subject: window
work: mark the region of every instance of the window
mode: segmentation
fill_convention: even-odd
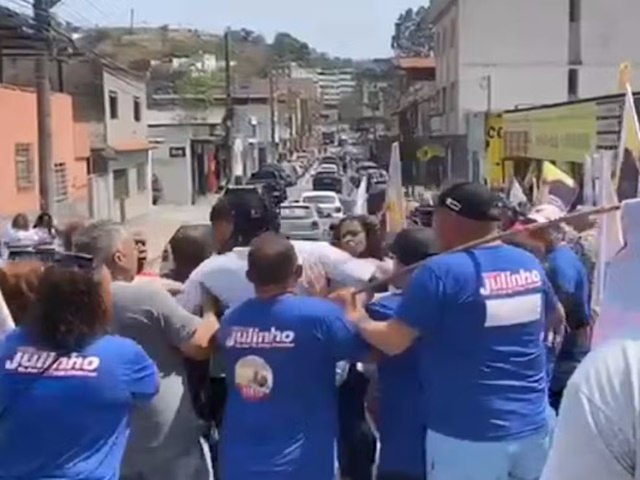
[[[19,191],[24,190],[32,190],[35,186],[35,178],[33,152],[33,148],[32,144],[20,143],[15,144],[15,158],[16,180],[16,186]]]
[[[54,189],[53,193],[55,202],[60,203],[64,202],[68,200],[68,182],[66,164],[64,163],[54,163]]]
[[[574,22],[580,22],[581,12],[581,0],[569,0],[569,21],[573,23]]]
[[[113,171],[113,190],[114,198],[116,199],[129,198],[129,192],[128,173],[127,169],[118,169]]]
[[[133,100],[133,117],[135,122],[140,122],[141,120],[141,101],[139,97],[134,97]]]
[[[570,68],[568,71],[568,99],[573,100],[578,98],[579,84],[579,69],[575,68]]]
[[[119,108],[118,101],[118,96],[117,92],[113,91],[109,91],[109,111],[110,119],[118,119],[119,115],[118,106]]]
[[[143,192],[147,191],[148,187],[147,168],[147,164],[140,164],[136,166],[136,170],[137,188],[138,192]]]

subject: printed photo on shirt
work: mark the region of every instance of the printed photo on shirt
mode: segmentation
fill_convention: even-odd
[[[243,398],[254,401],[262,399],[269,394],[273,386],[273,371],[266,361],[260,357],[251,355],[242,358],[235,364],[235,384]]]

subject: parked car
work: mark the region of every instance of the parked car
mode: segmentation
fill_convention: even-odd
[[[363,175],[367,173],[367,171],[372,170],[379,170],[379,167],[375,163],[367,161],[358,164],[356,168],[356,172],[360,175]]]
[[[315,175],[312,181],[312,187],[314,191],[329,191],[334,192],[339,195],[342,195],[344,192],[344,181],[343,177],[335,173],[320,173]]]
[[[321,164],[316,172],[316,174],[318,174],[327,173],[336,175],[340,175],[340,171],[338,167],[332,164]]]
[[[270,163],[262,166],[259,171],[269,171],[276,172],[280,177],[283,181],[286,187],[293,187],[296,183],[296,179],[284,168],[283,164],[275,163]]]
[[[322,217],[335,218],[341,218],[344,214],[344,210],[338,194],[333,191],[314,191],[303,193],[301,197],[301,203],[307,204],[315,206]]]
[[[324,235],[321,227],[321,223],[315,206],[307,203],[287,203],[280,206],[280,230],[282,234],[293,240],[322,240]]]

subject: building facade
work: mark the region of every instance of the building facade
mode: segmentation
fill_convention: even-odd
[[[40,211],[37,114],[36,96],[33,90],[0,85],[0,132],[0,169],[3,173],[0,177],[0,218],[7,219],[18,213],[25,213],[33,217]],[[54,205],[51,212],[58,221],[73,217],[88,217],[88,192],[87,163],[90,153],[88,134],[83,125],[75,123],[71,96],[55,93],[51,97],[53,172]]]
[[[149,212],[152,205],[151,170],[151,148],[147,140],[147,119],[146,79],[112,63],[88,57],[80,57],[64,62],[53,63],[50,69],[52,91],[68,93],[72,97],[74,118],[88,129],[91,152],[87,167],[89,174],[89,213],[93,218],[123,221]],[[34,87],[34,60],[28,57],[4,62],[4,76],[7,81],[15,85]]]
[[[619,63],[624,60],[640,66],[640,52],[635,47],[634,21],[640,14],[640,2],[633,0],[613,0],[606,2],[594,0],[493,0],[432,0],[431,5],[431,19],[435,26],[435,53],[437,69],[435,98],[440,110],[435,123],[438,127],[435,134],[443,136],[453,152],[452,162],[465,157],[464,148],[468,115],[477,112],[501,111],[615,93]],[[468,165],[452,166],[453,173],[469,174]],[[640,77],[635,81],[640,87]]]
[[[337,106],[343,98],[352,94],[356,91],[357,85],[354,69],[348,68],[346,69],[320,69],[316,70],[317,82],[320,96],[324,105],[328,105]]]

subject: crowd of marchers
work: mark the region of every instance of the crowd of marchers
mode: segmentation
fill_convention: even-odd
[[[186,232],[171,239],[173,267],[162,279],[144,273],[144,244],[120,224],[105,220],[56,231],[49,216],[38,228],[48,231],[55,248],[44,256],[10,256],[0,269],[0,288],[16,328],[3,332],[0,341],[0,479],[247,480],[330,480],[341,477],[353,480],[510,480],[633,479],[636,442],[622,415],[633,425],[636,413],[615,403],[603,373],[621,351],[589,353],[593,317],[590,307],[592,266],[576,248],[578,235],[594,228],[588,215],[573,224],[532,230],[525,226],[557,219],[563,214],[551,205],[540,205],[514,219],[484,185],[466,182],[446,187],[435,200],[432,228],[412,226],[390,237],[381,232],[377,215],[343,218],[334,229],[332,243],[291,241],[274,231],[269,203],[219,200],[210,212],[212,242]],[[501,229],[512,232],[503,240],[460,249]],[[13,219],[13,237],[33,233],[25,219]],[[625,374],[622,365],[610,377]]]

